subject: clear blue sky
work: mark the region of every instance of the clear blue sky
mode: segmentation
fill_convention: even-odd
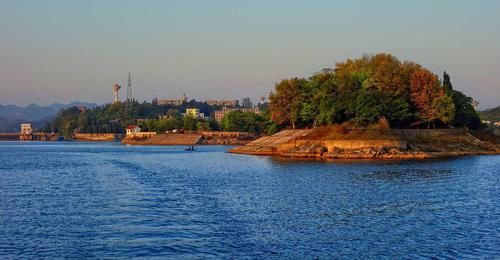
[[[45,0],[0,0],[0,103],[24,105],[34,102],[44,104],[77,100],[104,103],[113,100],[111,86],[115,83],[126,85],[127,73],[132,71],[134,96],[141,101],[154,98],[177,97],[185,93],[191,98],[234,98],[266,96],[279,79],[297,76],[307,76],[324,67],[332,67],[336,62],[378,52],[388,52],[404,60],[413,60],[426,66],[441,76],[444,69],[450,73],[454,87],[478,99],[484,108],[500,104],[500,13],[500,1],[417,0],[413,1],[326,1],[256,0],[252,1],[130,0]],[[126,96],[123,88],[120,96]]]

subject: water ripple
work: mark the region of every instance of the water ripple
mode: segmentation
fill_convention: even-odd
[[[0,258],[240,258],[496,258],[500,258],[500,156],[482,156],[425,162],[332,162],[296,161],[228,154],[225,147],[211,146],[200,147],[195,153],[186,153],[182,147],[158,147],[122,146],[116,143],[30,143],[0,142]]]

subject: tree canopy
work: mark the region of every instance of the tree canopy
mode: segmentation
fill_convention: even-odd
[[[336,64],[334,69],[324,69],[308,78],[299,78],[285,79],[277,83],[274,90],[271,94],[269,107],[271,119],[282,127],[307,127],[352,121],[362,125],[373,123],[384,117],[392,126],[401,127],[428,127],[438,125],[476,128],[480,125],[478,116],[472,105],[473,99],[452,88],[449,75],[445,73],[443,82],[433,73],[419,64],[409,61],[402,62],[390,54],[381,53],[371,56],[366,56],[356,59],[350,59]]]

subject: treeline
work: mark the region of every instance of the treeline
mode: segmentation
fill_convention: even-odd
[[[128,103],[119,102],[105,105],[90,109],[82,109],[77,107],[73,107],[66,109],[60,111],[55,119],[40,130],[46,132],[54,132],[59,133],[69,138],[76,132],[85,133],[124,133],[127,126],[132,125],[137,125],[141,127],[142,131],[151,131],[160,133],[176,129],[180,130],[197,131],[221,130],[228,131],[241,131],[250,132],[258,135],[266,133],[273,133],[277,130],[275,125],[270,120],[267,112],[260,114],[237,112],[232,112],[227,115],[221,123],[215,121],[213,117],[209,117],[205,119],[196,118],[182,115],[186,108],[197,108],[206,115],[212,115],[215,110],[221,108],[208,105],[204,102],[198,102],[193,100],[178,106],[170,105],[159,105],[154,100],[150,103],[147,102],[139,103],[135,101]]]
[[[179,106],[167,105],[159,105],[146,102],[140,103],[136,101],[128,102],[119,102],[96,107],[91,109],[87,109],[83,110],[77,107],[72,107],[67,109],[61,110],[53,121],[40,130],[47,132],[55,132],[60,133],[67,137],[71,137],[74,132],[91,133],[123,133],[128,125],[137,124],[137,119],[151,120],[158,119],[161,115],[165,115],[169,110],[174,109],[182,111],[189,107],[199,108],[201,112],[208,114],[212,113],[215,108],[204,103],[192,100]]]
[[[273,121],[283,127],[311,127],[336,123],[353,122],[359,125],[368,125],[384,118],[394,127],[462,127],[477,128],[481,125],[479,117],[473,106],[473,99],[458,91],[453,89],[449,75],[445,72],[442,81],[431,71],[416,63],[409,61],[402,62],[392,55],[382,53],[339,63],[332,69],[325,69],[308,78],[295,78],[283,80],[275,85],[274,91],[270,96],[270,115]]]

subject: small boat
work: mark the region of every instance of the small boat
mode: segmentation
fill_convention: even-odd
[[[192,146],[187,148],[186,147],[185,151],[195,151],[195,148]]]

